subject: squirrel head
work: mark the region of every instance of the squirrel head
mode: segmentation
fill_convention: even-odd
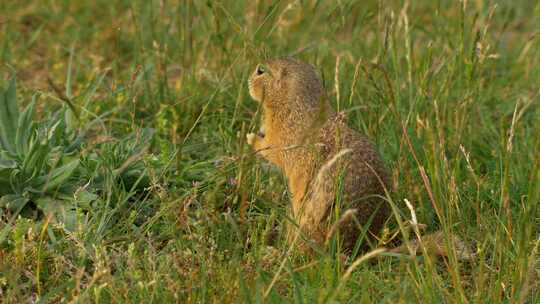
[[[309,64],[300,61],[293,58],[281,58],[267,61],[257,66],[249,79],[249,92],[252,98],[268,107],[278,107],[284,110],[293,110],[318,107],[322,99],[323,89],[322,82],[314,67]]]

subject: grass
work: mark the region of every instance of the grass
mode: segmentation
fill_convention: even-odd
[[[35,105],[38,119],[48,121],[57,110],[78,113],[74,128],[85,134],[80,152],[81,166],[69,181],[75,186],[63,201],[51,193],[53,204],[72,204],[76,223],[69,228],[60,220],[27,205],[28,213],[1,212],[0,228],[7,233],[0,246],[0,297],[4,303],[40,302],[153,303],[247,302],[444,303],[540,303],[540,109],[540,5],[532,1],[171,1],[0,1],[0,69],[4,80],[17,76],[19,105],[27,105],[34,94],[40,95]],[[354,269],[339,259],[335,247],[311,259],[289,250],[283,238],[289,200],[283,175],[253,155],[244,142],[245,134],[257,128],[257,106],[249,97],[245,81],[258,61],[290,54],[316,65],[322,74],[331,104],[346,112],[351,126],[373,138],[392,172],[394,191],[390,194],[403,221],[411,218],[403,199],[411,201],[419,221],[429,230],[460,235],[475,251],[474,261],[460,261],[449,242],[449,259],[380,256],[361,263]],[[151,128],[154,132],[146,149],[138,149],[136,138]],[[388,235],[399,231],[396,224],[389,224]],[[81,190],[92,195],[81,199]]]

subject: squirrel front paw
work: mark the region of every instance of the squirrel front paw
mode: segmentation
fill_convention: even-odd
[[[255,142],[255,140],[257,136],[256,134],[252,133],[248,133],[246,136],[247,141],[248,145],[253,146]]]

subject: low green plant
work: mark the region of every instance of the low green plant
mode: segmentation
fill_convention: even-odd
[[[114,183],[129,191],[142,191],[150,182],[142,157],[150,145],[154,133],[152,129],[144,129],[132,133],[121,139],[99,145],[93,151],[83,151],[83,140],[85,132],[75,127],[71,110],[64,106],[45,120],[36,121],[34,113],[38,95],[34,95],[33,100],[22,110],[17,106],[16,89],[16,82],[13,78],[6,88],[2,88],[0,96],[0,207],[14,218],[21,214],[27,217],[49,215],[72,231],[76,226],[78,213],[89,210],[101,191],[109,187],[107,181]]]
[[[34,121],[35,107],[39,95],[34,95],[32,102],[21,111],[17,104],[15,79],[12,79],[6,88],[1,91],[0,98],[0,207],[6,208],[15,216],[21,212],[28,214],[33,208],[28,208],[30,203],[44,213],[52,213],[58,216],[63,210],[66,205],[66,201],[74,192],[80,184],[79,180],[73,178],[80,166],[79,152],[81,144],[81,137],[77,130],[71,127],[69,119],[70,115],[69,111],[63,108],[53,114],[49,119],[39,122]]]

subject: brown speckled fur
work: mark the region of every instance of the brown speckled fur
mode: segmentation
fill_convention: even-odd
[[[292,214],[304,234],[318,243],[323,244],[331,226],[338,219],[335,212],[338,206],[340,215],[349,209],[356,209],[356,218],[359,222],[345,221],[339,227],[344,249],[349,251],[354,245],[362,228],[372,217],[368,235],[377,234],[390,214],[389,206],[379,197],[384,195],[383,183],[388,185],[387,173],[382,161],[374,146],[369,139],[348,127],[342,117],[333,111],[326,98],[321,80],[312,66],[292,58],[270,60],[256,68],[249,80],[250,95],[256,100],[262,103],[263,110],[262,135],[248,134],[248,143],[265,158],[282,169],[287,177],[290,191],[292,195]],[[331,162],[340,151],[344,152],[348,148],[345,154]]]

